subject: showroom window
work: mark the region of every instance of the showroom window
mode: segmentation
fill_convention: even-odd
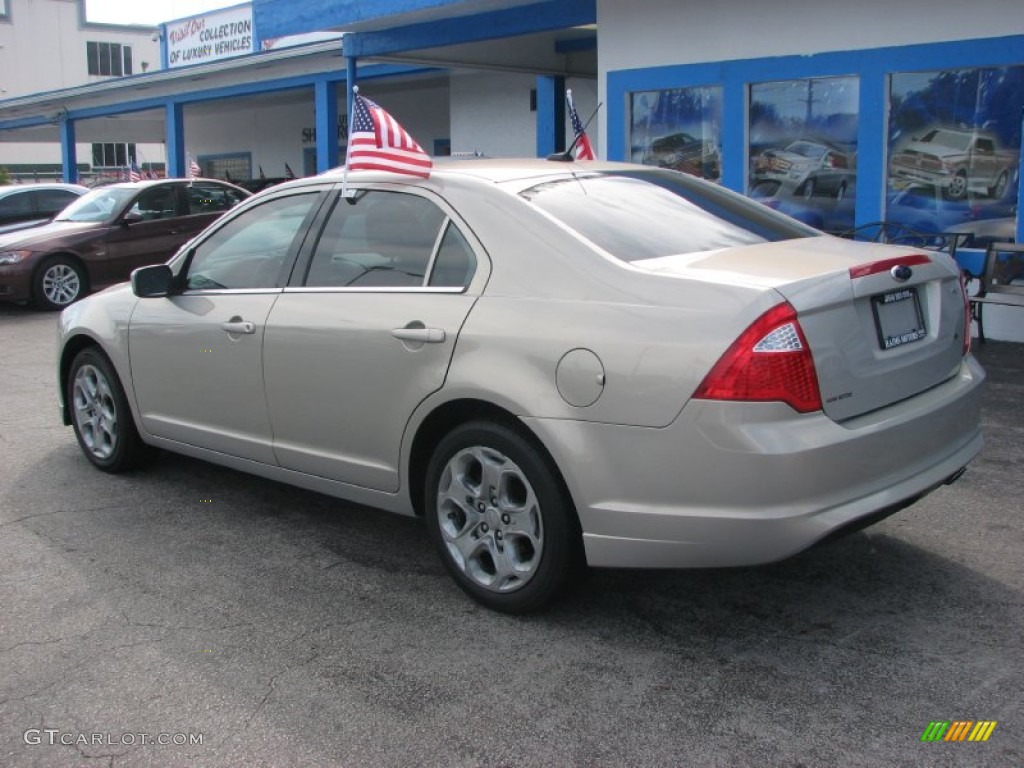
[[[199,156],[198,161],[203,176],[209,178],[216,178],[223,179],[229,182],[236,182],[252,178],[251,154],[246,152],[212,156]]]
[[[984,248],[991,241],[1014,241],[1018,200],[1017,179],[1021,145],[1021,105],[1024,101],[1024,65],[891,74],[889,84],[889,118],[886,219],[920,232],[964,232],[969,236],[965,245]]]
[[[115,43],[97,42],[87,42],[87,60],[88,74],[98,76],[120,76],[133,74],[132,57],[132,50],[131,46]]]
[[[136,143],[93,143],[92,148],[92,166],[97,167],[111,167],[122,168],[133,163],[137,163]]]
[[[857,148],[859,81],[858,77],[819,77],[751,84],[749,94],[749,161],[748,194],[770,206],[817,228],[836,233],[854,227],[854,204],[857,173]]]
[[[5,20],[9,18],[8,4],[7,0],[0,0],[0,20]]]
[[[722,88],[698,86],[663,90],[634,92],[630,94],[630,153],[633,162],[678,170],[717,182],[721,180],[721,148]]]

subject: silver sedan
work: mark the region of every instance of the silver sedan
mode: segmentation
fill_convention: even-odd
[[[583,567],[712,567],[757,564],[788,557],[832,534],[880,519],[955,478],[981,449],[979,410],[983,372],[970,355],[967,301],[955,264],[945,254],[831,238],[722,188],[673,171],[599,162],[470,161],[438,165],[427,181],[380,173],[352,173],[344,195],[339,172],[274,187],[242,204],[183,247],[168,264],[136,270],[131,282],[68,307],[61,315],[58,371],[63,413],[89,462],[111,473],[134,467],[161,448],[401,514],[423,516],[447,570],[469,595],[495,609],[518,613],[540,608]]]

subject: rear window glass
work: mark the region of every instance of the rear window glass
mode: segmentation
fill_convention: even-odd
[[[724,188],[669,171],[610,174],[582,174],[543,183],[522,191],[520,195],[613,256],[627,262],[819,235],[818,231]]]

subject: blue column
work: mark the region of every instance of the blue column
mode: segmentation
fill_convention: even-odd
[[[354,95],[352,91],[353,86],[357,85],[357,57],[353,56],[346,56],[346,89],[347,93],[346,104],[346,113],[351,121],[352,114],[354,101]]]
[[[74,183],[78,181],[76,146],[75,139],[75,124],[73,120],[63,118],[59,124],[61,144],[63,179],[65,183]]]
[[[316,147],[317,173],[322,173],[338,165],[338,109],[337,88],[335,83],[327,80],[319,80],[314,84]]]
[[[166,134],[166,173],[168,177],[184,178],[186,176],[185,169],[186,162],[184,132],[183,105],[173,102],[168,102],[166,106],[165,128]]]
[[[564,151],[567,147],[565,127],[565,78],[556,76],[538,76],[536,83],[537,128],[536,135],[537,157],[544,157],[557,151]]]

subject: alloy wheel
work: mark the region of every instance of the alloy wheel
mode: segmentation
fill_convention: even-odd
[[[74,302],[81,292],[81,279],[78,273],[72,266],[62,263],[57,263],[47,268],[43,274],[42,281],[42,290],[46,299],[54,305],[65,306]]]
[[[97,459],[106,460],[112,456],[117,447],[118,439],[118,416],[114,393],[104,373],[92,365],[83,365],[77,371],[74,378],[72,391],[74,419],[84,447]]]
[[[437,515],[444,544],[456,566],[474,583],[491,592],[508,593],[524,587],[534,576],[540,563],[544,545],[544,533],[539,500],[523,470],[504,454],[490,447],[472,446],[459,451],[449,459],[441,475],[437,499]]]

